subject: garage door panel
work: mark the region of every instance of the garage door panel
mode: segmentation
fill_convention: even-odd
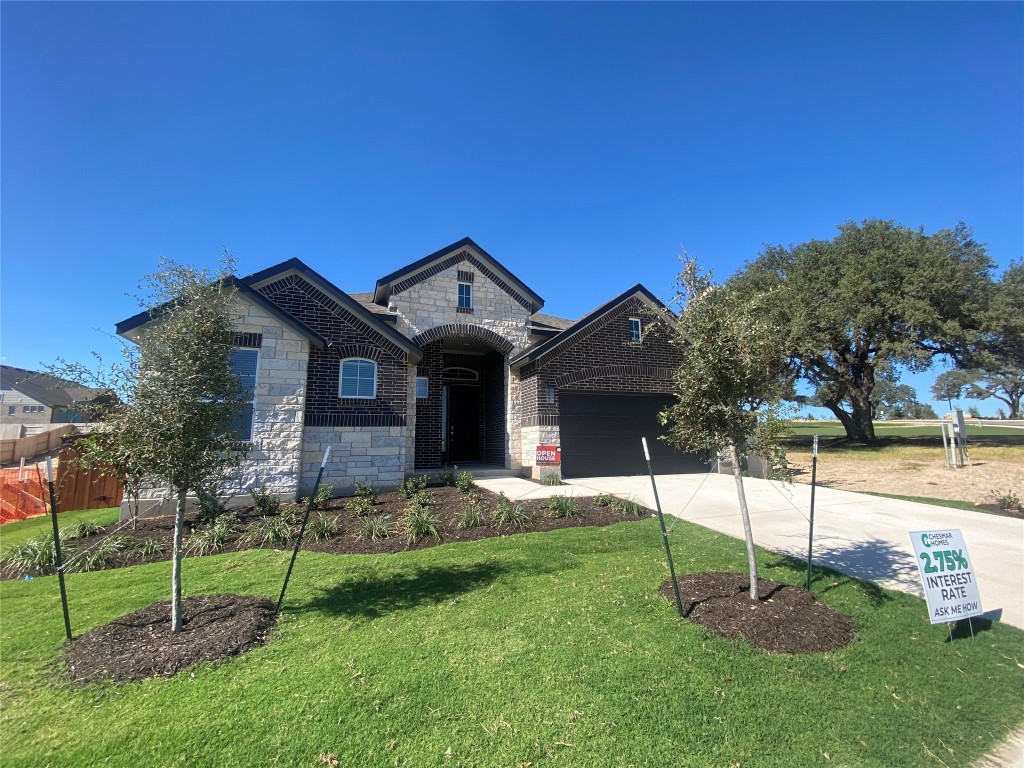
[[[665,395],[616,395],[573,392],[561,392],[560,397],[560,426],[562,453],[562,474],[566,477],[645,474],[647,470],[640,438],[646,437],[651,452],[652,464],[657,474],[707,472],[708,465],[702,456],[681,453],[664,441],[657,439],[668,431],[658,423],[658,413],[673,402],[673,397]]]

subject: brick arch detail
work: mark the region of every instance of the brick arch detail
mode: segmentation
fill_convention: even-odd
[[[514,349],[514,345],[511,341],[488,329],[476,325],[465,323],[451,323],[432,328],[414,337],[413,343],[421,347],[432,342],[451,337],[468,337],[483,341],[489,345],[502,355],[507,355]]]
[[[335,346],[332,344],[331,349],[337,353],[340,359],[359,358],[367,359],[376,362],[380,362],[382,358],[381,350],[377,347],[373,345],[361,344],[347,344]]]
[[[675,371],[670,368],[640,365],[608,365],[606,366],[592,367],[558,376],[555,380],[556,387],[563,388],[573,384],[593,379],[631,376],[664,381],[671,381]]]

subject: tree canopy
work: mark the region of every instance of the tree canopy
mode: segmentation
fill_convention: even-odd
[[[729,281],[731,288],[752,293],[772,292],[774,299],[768,309],[780,329],[777,339],[797,374],[813,386],[819,401],[841,421],[849,438],[862,442],[874,442],[871,398],[880,368],[902,366],[914,372],[928,368],[934,356],[944,354],[959,362],[966,359],[978,342],[992,295],[991,260],[965,224],[930,235],[882,219],[844,223],[833,240],[812,240],[792,247],[770,246]]]

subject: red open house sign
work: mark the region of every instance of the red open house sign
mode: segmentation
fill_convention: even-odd
[[[560,465],[561,459],[561,450],[559,446],[555,445],[538,445],[536,451],[536,464],[539,466],[545,466]]]

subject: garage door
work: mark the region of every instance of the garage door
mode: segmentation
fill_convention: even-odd
[[[673,402],[673,397],[665,395],[611,395],[563,391],[559,393],[560,407],[560,428],[562,455],[562,476],[567,477],[606,476],[647,474],[640,437],[646,437],[651,451],[652,465],[656,474],[707,472],[708,463],[699,455],[681,453],[657,438],[667,430],[658,423],[657,414]]]

